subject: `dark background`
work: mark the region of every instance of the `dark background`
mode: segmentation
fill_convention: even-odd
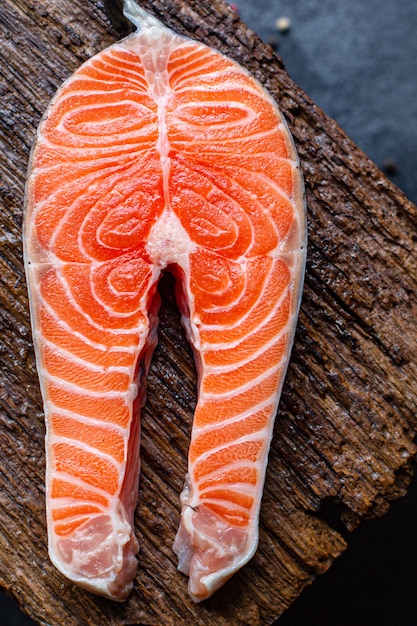
[[[243,20],[267,42],[272,44],[283,59],[288,72],[304,91],[328,114],[339,123],[343,129],[405,193],[412,202],[417,202],[417,0],[393,0],[389,3],[378,0],[236,0],[236,4]],[[349,548],[335,563],[328,572],[317,579],[279,620],[279,626],[417,626],[417,480],[413,480],[408,496],[394,503],[384,518],[368,522],[352,534],[338,527],[349,543]],[[29,626],[35,624],[22,614],[12,600],[0,591],[0,626]],[[280,16],[290,19],[290,30],[285,33],[279,31],[274,24]]]

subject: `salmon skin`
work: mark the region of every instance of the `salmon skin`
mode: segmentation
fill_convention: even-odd
[[[137,566],[133,516],[138,496],[140,411],[145,399],[145,379],[156,338],[158,308],[157,281],[166,267],[175,273],[182,320],[195,354],[199,378],[198,397],[190,443],[188,472],[181,497],[182,515],[174,545],[179,570],[189,576],[189,593],[195,602],[206,599],[253,556],[258,542],[258,520],[273,424],[293,340],[301,296],[306,254],[305,206],[300,165],[287,126],[274,101],[254,78],[235,62],[207,46],[172,32],[128,0],[124,12],[138,27],[136,32],[88,60],[59,89],[40,124],[31,157],[26,192],[24,247],[34,344],[46,419],[46,507],[50,559],[65,576],[88,590],[121,602],[130,594]]]

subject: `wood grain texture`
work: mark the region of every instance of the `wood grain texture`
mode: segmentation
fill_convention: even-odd
[[[253,560],[210,600],[197,606],[188,599],[186,578],[177,572],[172,546],[180,515],[178,496],[182,487],[195,398],[196,378],[192,356],[179,323],[170,279],[164,280],[159,343],[152,363],[142,424],[142,469],[135,529],[141,546],[135,589],[124,606],[97,598],[67,582],[51,565],[47,556],[44,508],[44,424],[30,331],[22,256],[21,233],[25,173],[35,130],[55,90],[83,61],[118,38],[107,19],[102,0],[3,0],[0,12],[0,198],[0,583],[39,624],[74,626],[168,625],[270,625],[316,575],[326,570],[346,546],[346,540],[328,523],[337,513],[350,531],[367,518],[385,513],[391,501],[405,493],[411,475],[416,431],[416,333],[417,210],[346,136],[289,78],[280,59],[251,32],[223,0],[192,0],[140,1],[141,5],[177,31],[195,37],[221,50],[249,69],[275,96],[293,132],[305,175],[309,225],[309,243],[306,281],[296,341],[276,424],[262,508],[259,549]]]

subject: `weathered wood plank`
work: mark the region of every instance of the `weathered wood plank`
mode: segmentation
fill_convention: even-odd
[[[416,237],[417,211],[328,117],[324,115],[288,77],[280,60],[239,19],[223,0],[168,0],[140,1],[177,31],[194,36],[232,56],[260,79],[277,99],[290,124],[303,165],[309,214],[309,258],[299,327],[275,431],[262,510],[259,549],[254,559],[208,602],[196,606],[188,599],[185,578],[177,572],[172,543],[179,519],[178,495],[182,487],[195,395],[196,379],[192,356],[179,323],[170,280],[164,281],[159,343],[150,372],[147,404],[143,413],[142,470],[136,528],[141,547],[140,562],[134,592],[126,604],[120,606],[88,594],[64,580],[48,561],[43,504],[44,427],[30,332],[21,247],[21,228],[25,172],[36,126],[56,88],[81,62],[116,39],[117,34],[108,22],[101,0],[42,0],[3,0],[0,16],[0,179],[1,205],[0,264],[0,583],[39,624],[79,625],[168,624],[270,625],[316,575],[326,570],[346,546],[344,539],[324,521],[329,507],[336,506],[349,530],[368,517],[384,513],[392,500],[405,492],[415,451],[417,389],[416,385]]]

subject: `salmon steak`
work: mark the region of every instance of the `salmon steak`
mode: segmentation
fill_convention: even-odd
[[[188,471],[180,498],[182,511],[174,546],[179,570],[189,576],[189,594],[196,603],[209,597],[254,555],[257,547],[259,513],[275,416],[292,346],[302,291],[306,250],[305,203],[300,165],[288,128],[274,100],[244,68],[212,48],[176,34],[129,0],[125,1],[125,14],[137,25],[137,31],[86,61],[59,89],[40,124],[31,155],[26,189],[24,248],[34,344],[46,421],[46,505],[49,553],[53,563],[68,579],[95,593],[120,601],[129,595],[136,575],[138,546],[133,521],[138,495],[140,456],[140,410],[145,401],[146,376],[157,337],[159,299],[157,287],[162,271],[171,271],[176,279],[176,295],[186,333],[194,352],[198,377],[198,395],[189,448]]]

